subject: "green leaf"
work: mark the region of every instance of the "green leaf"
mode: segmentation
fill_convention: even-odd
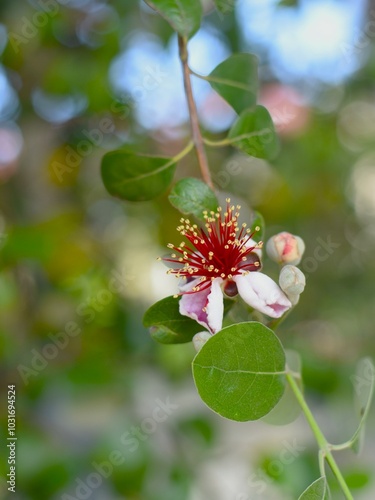
[[[358,362],[356,373],[352,378],[355,390],[355,407],[360,420],[358,428],[350,440],[350,445],[357,453],[360,451],[363,441],[366,421],[370,409],[374,391],[375,368],[370,358],[364,358]]]
[[[251,232],[254,233],[253,237],[254,241],[258,242],[263,240],[265,235],[265,222],[263,217],[261,213],[256,211],[253,211],[252,221],[250,227]],[[257,232],[256,228],[260,228]]]
[[[281,344],[277,336],[269,329],[259,322],[246,322],[226,327],[212,337],[203,347],[193,360],[193,374],[198,393],[207,406],[220,415],[231,420],[242,421],[256,420],[267,414],[279,401],[284,391],[285,381],[285,355]]]
[[[278,142],[271,116],[263,106],[256,106],[254,109],[246,110],[241,114],[233,125],[229,132],[228,137],[235,146],[251,156],[259,158],[270,159],[274,158],[278,151]]]
[[[144,201],[153,199],[163,193],[168,187],[172,181],[176,166],[175,160],[170,158],[146,156],[138,155],[126,150],[115,150],[104,155],[101,167],[102,177],[105,187],[111,195],[130,201]]]
[[[329,500],[330,496],[327,482],[325,477],[321,477],[312,483],[301,495],[298,500]]]
[[[299,4],[299,0],[280,0],[278,4],[279,7],[297,7]]]
[[[207,79],[214,90],[230,104],[239,115],[246,109],[255,106],[258,89],[258,60],[253,54],[239,53],[232,55],[215,68],[206,79]]]
[[[225,14],[234,10],[235,5],[237,0],[213,0],[216,7],[221,13]]]
[[[277,404],[262,420],[269,424],[276,425],[286,425],[297,419],[301,412],[300,406],[289,384],[287,384],[283,395]],[[286,360],[289,369],[300,375],[296,380],[302,392],[303,391],[301,373],[301,360],[300,356],[296,351],[290,350],[285,350]]]
[[[179,33],[180,35],[188,38],[192,37],[199,28],[203,12],[202,6],[200,0],[145,0],[147,4],[158,12],[161,16],[165,18],[175,31]]]
[[[164,344],[177,344],[190,342],[195,334],[204,330],[204,327],[193,320],[179,313],[179,300],[171,296],[159,301],[150,307],[146,312],[143,319],[143,324],[146,328],[150,328],[150,332],[153,339]]]
[[[177,182],[170,193],[169,198],[170,203],[177,209],[184,214],[191,214],[199,219],[204,220],[203,213],[204,210],[216,212],[219,204],[215,195],[211,189],[203,182],[195,178],[186,178]]]

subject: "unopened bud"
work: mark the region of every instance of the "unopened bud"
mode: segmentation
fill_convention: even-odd
[[[290,294],[289,293],[288,298],[292,304],[293,306],[297,305],[297,302],[298,304],[300,298],[300,294],[292,295],[294,294]]]
[[[282,268],[279,278],[279,283],[280,287],[292,302],[295,301],[294,304],[298,302],[298,296],[302,293],[304,289],[306,284],[306,280],[305,276],[301,270],[296,267],[292,265],[287,265]]]
[[[269,239],[266,246],[266,250],[269,257],[276,262],[284,265],[286,264],[299,265],[305,249],[305,245],[303,241],[300,237],[287,232],[282,232],[276,235],[275,235]]]
[[[212,336],[209,332],[205,331],[201,331],[203,332],[200,332],[195,335],[194,336],[192,340],[196,351],[199,352],[203,346]]]

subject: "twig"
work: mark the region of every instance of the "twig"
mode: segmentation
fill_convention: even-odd
[[[214,188],[210,173],[203,140],[200,129],[196,105],[193,96],[190,75],[190,71],[188,63],[187,39],[179,35],[178,39],[180,60],[181,60],[183,71],[184,86],[188,104],[192,136],[197,155],[198,160],[203,179],[208,186],[212,189]]]

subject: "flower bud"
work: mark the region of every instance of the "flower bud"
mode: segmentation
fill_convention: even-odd
[[[293,306],[297,305],[297,302],[298,304],[300,298],[300,294],[298,294],[294,295],[290,294],[289,293],[288,298],[292,304]]]
[[[283,265],[287,264],[298,265],[300,262],[305,249],[305,245],[303,241],[300,237],[287,232],[281,232],[269,239],[266,246],[266,250],[269,257],[276,262]]]
[[[306,284],[306,280],[305,276],[301,270],[296,267],[292,265],[287,265],[282,268],[279,278],[279,283],[280,287],[292,302],[295,305],[298,301],[298,296],[302,293],[304,289]]]
[[[196,351],[199,352],[203,346],[212,336],[209,332],[205,331],[201,331],[203,332],[200,332],[195,335],[194,336],[192,340]]]

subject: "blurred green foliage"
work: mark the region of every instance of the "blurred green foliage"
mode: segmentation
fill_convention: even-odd
[[[17,387],[17,498],[23,500],[57,500],[76,493],[77,478],[83,481],[117,449],[124,459],[90,494],[90,499],[173,500],[216,498],[226,478],[209,474],[209,465],[221,471],[221,458],[232,455],[237,443],[257,434],[241,453],[249,465],[249,477],[259,466],[273,483],[281,483],[280,498],[296,498],[318,475],[314,442],[297,434],[307,448],[298,461],[283,466],[282,474],[268,469],[286,433],[293,434],[293,425],[272,429],[272,440],[264,424],[243,424],[235,435],[233,428],[203,406],[193,388],[190,365],[194,352],[191,345],[161,346],[153,342],[142,324],[142,314],[154,301],[172,293],[156,256],[166,254],[165,244],[177,241],[178,212],[168,204],[168,192],[156,201],[133,204],[110,199],[100,179],[100,159],[107,150],[131,141],[142,152],[174,157],[189,140],[188,125],[173,136],[168,129],[148,131],[137,120],[137,105],[116,93],[108,75],[112,60],[128,46],[130,33],[150,32],[166,46],[173,37],[170,26],[135,0],[112,1],[106,16],[92,19],[91,2],[49,3],[54,10],[35,30],[35,12],[43,12],[42,1],[3,0],[0,6],[1,20],[9,35],[0,62],[19,99],[15,111],[0,124],[15,120],[23,134],[22,154],[0,165],[0,280],[1,426],[6,430],[6,387],[13,382]],[[359,357],[375,355],[374,328],[375,235],[374,180],[373,80],[375,58],[371,40],[368,62],[346,82],[331,88],[318,87],[313,100],[288,112],[294,116],[280,127],[281,151],[272,164],[246,158],[231,148],[207,149],[215,183],[222,191],[238,194],[266,217],[267,236],[285,229],[304,238],[307,248],[302,267],[309,278],[299,305],[280,330],[282,344],[301,353],[306,394],[321,413],[320,419],[332,442],[348,438],[356,427],[351,405],[353,386],[349,378]],[[373,457],[375,442],[372,411],[364,453],[359,459],[348,453],[342,460],[350,486],[358,489],[358,498],[373,498],[374,473],[365,463]],[[230,51],[244,50],[235,13],[219,15],[206,4],[205,26],[217,30]],[[55,103],[45,101],[38,115],[35,111],[36,90],[62,100],[74,97],[83,103],[81,111],[64,120],[47,121]],[[157,399],[165,401],[168,396],[178,407],[165,422],[150,421]],[[93,145],[86,137],[108,116],[116,128]],[[179,166],[177,176],[200,176],[193,154]],[[280,83],[271,77],[266,53],[261,56],[263,86]],[[248,483],[245,498],[267,498],[267,488],[259,495]],[[2,443],[0,473],[5,478],[7,450]],[[80,332],[76,335],[68,334],[65,327],[73,321]],[[124,433],[129,433],[133,445],[120,443]],[[68,112],[69,102],[64,100],[57,113]],[[0,491],[6,496],[7,485],[2,481]],[[133,433],[143,424],[141,438]],[[56,166],[57,162],[65,168],[63,175]]]

